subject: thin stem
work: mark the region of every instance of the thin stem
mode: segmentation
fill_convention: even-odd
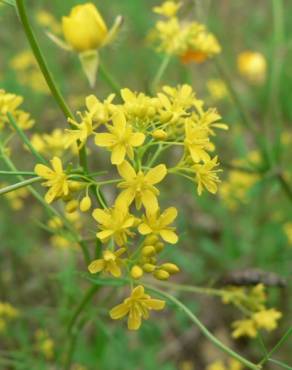
[[[158,86],[169,64],[171,59],[171,55],[166,54],[163,59],[159,67],[151,85],[151,89],[153,93],[155,93]]]
[[[292,200],[292,190],[289,185],[285,178],[284,177],[282,173],[281,173],[277,175],[277,178],[283,190],[289,199],[291,202]]]
[[[26,176],[31,176],[35,175],[35,173],[31,171],[5,171],[1,170],[0,173],[0,175],[15,176],[19,175]]]
[[[9,118],[10,123],[16,131],[20,137],[21,139],[30,151],[35,157],[36,159],[44,164],[48,163],[47,162],[42,156],[33,146],[30,141],[21,128],[16,121],[13,116],[9,111],[7,114],[8,120]]]
[[[66,119],[70,118],[74,120],[74,116],[64,99],[49,69],[45,59],[39,46],[36,38],[30,25],[29,21],[24,4],[24,0],[16,0],[16,6],[18,11],[19,17],[21,21],[26,35],[34,55],[51,92],[56,101],[63,113]],[[80,164],[87,172],[87,161],[86,150],[84,146],[79,150],[79,158]],[[75,129],[75,126],[71,125],[69,121],[72,129]]]
[[[148,289],[153,291],[164,297],[175,304],[179,308],[189,317],[206,337],[217,347],[246,366],[246,367],[250,369],[257,370],[261,369],[261,365],[257,365],[244,358],[228,347],[226,346],[212,334],[196,316],[181,302],[173,296],[161,290],[149,285],[145,285]]]
[[[99,72],[104,81],[108,84],[111,89],[118,95],[116,96],[120,96],[120,92],[121,88],[119,84],[112,76],[106,68],[104,64],[101,61],[99,64]]]
[[[43,181],[41,177],[33,177],[35,178],[28,179],[12,185],[10,185],[1,189],[0,190],[0,195],[2,195],[16,190],[27,186],[37,182]]]

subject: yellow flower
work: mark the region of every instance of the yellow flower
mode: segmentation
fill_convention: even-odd
[[[49,335],[47,331],[40,329],[39,329],[35,332],[36,344],[36,348],[39,352],[43,354],[47,360],[51,360],[54,356],[54,346],[55,348],[54,342],[50,336]]]
[[[219,165],[217,161],[217,156],[215,157],[209,161],[203,164],[196,164],[192,167],[194,168],[196,174],[197,190],[198,194],[201,195],[204,188],[206,188],[210,193],[215,194],[217,191],[217,184],[218,182],[219,184],[220,180],[216,174],[222,170],[219,169],[213,169]]]
[[[228,90],[226,84],[220,79],[209,79],[207,82],[207,88],[209,93],[211,97],[214,101],[219,101],[224,99],[229,96]]]
[[[265,57],[259,52],[246,51],[239,54],[237,60],[237,65],[239,73],[249,81],[255,84],[261,84],[265,81],[266,77],[267,63]]]
[[[147,211],[146,216],[147,217],[143,217],[142,223],[138,227],[139,232],[143,235],[147,235],[152,233],[158,235],[160,235],[163,240],[169,243],[173,244],[177,243],[178,239],[173,227],[170,227],[169,224],[171,224],[177,216],[177,208],[171,207],[164,211],[160,216],[158,211],[154,212],[150,211]]]
[[[110,313],[111,318],[115,320],[120,319],[129,314],[128,321],[128,330],[137,330],[140,328],[142,319],[149,319],[149,310],[162,310],[165,306],[165,301],[160,300],[151,298],[151,295],[145,294],[143,286],[140,285],[132,290],[131,296],[125,299],[124,302],[118,305],[111,310]]]
[[[107,242],[112,236],[119,247],[125,245],[127,241],[127,236],[133,236],[133,233],[129,231],[129,228],[133,227],[136,221],[135,217],[128,213],[128,207],[121,207],[116,204],[113,208],[109,209],[95,209],[92,214],[95,220],[99,223],[99,228],[103,231],[99,231],[96,235],[103,243]]]
[[[257,333],[257,329],[254,320],[250,319],[244,319],[242,320],[238,320],[234,322],[233,321],[232,327],[233,325],[234,329],[232,333],[232,337],[234,338],[238,338],[242,336],[247,336],[252,338],[256,337]]]
[[[224,364],[223,361],[219,360],[218,360],[207,366],[206,370],[227,370],[227,369]]]
[[[2,89],[0,89],[0,113],[1,115],[5,115],[9,112],[12,113],[22,104],[23,100],[23,98],[14,94],[8,93],[6,93],[6,91]]]
[[[9,303],[4,302],[0,302],[0,317],[3,317],[9,319],[14,319],[18,317],[19,315],[19,311],[15,308]]]
[[[107,127],[110,133],[99,133],[95,135],[95,143],[97,146],[106,147],[112,152],[111,157],[111,163],[115,165],[120,165],[124,161],[126,154],[128,155],[131,160],[134,156],[133,147],[137,147],[142,145],[145,139],[145,135],[137,132],[135,133],[130,126],[127,126],[125,115],[120,111],[114,115],[112,119],[114,125],[108,125]]]
[[[69,16],[62,17],[62,25],[64,36],[67,42],[72,48],[78,52],[82,52],[90,50],[94,50],[100,48],[106,41],[108,34],[108,29],[101,15],[93,3],[87,3],[73,7]]]
[[[111,102],[115,99],[115,94],[111,94],[102,102],[93,95],[90,95],[86,97],[86,107],[91,118],[94,123],[95,127],[97,127],[102,124],[104,124],[110,121],[114,112],[116,108],[114,104]]]
[[[161,6],[157,6],[153,8],[153,12],[167,17],[171,17],[175,16],[177,12],[181,6],[181,3],[178,3],[174,1],[165,1]]]
[[[119,195],[117,199],[117,203],[122,207],[127,207],[135,200],[137,209],[141,209],[142,203],[146,210],[152,210],[154,211],[158,209],[158,204],[157,197],[159,194],[159,190],[153,186],[163,180],[167,173],[167,169],[165,165],[161,164],[149,170],[146,174],[141,171],[136,172],[132,166],[126,160],[120,165],[118,167],[118,171],[120,175],[125,181],[120,182],[118,185],[119,188],[123,189]]]
[[[67,196],[69,192],[69,183],[66,175],[63,170],[62,162],[59,157],[54,157],[51,161],[52,169],[42,164],[37,164],[34,170],[37,175],[47,180],[43,185],[50,188],[46,194],[45,199],[47,203],[51,203],[54,199],[59,198],[63,196]]]
[[[277,326],[277,320],[278,320],[282,317],[282,313],[278,311],[273,308],[270,309],[262,310],[253,314],[253,319],[255,322],[258,328],[266,329],[267,331],[271,331],[275,329]]]
[[[212,146],[209,139],[208,135],[208,131],[203,127],[196,125],[190,120],[187,120],[185,127],[185,139],[184,143],[186,148],[189,150],[192,160],[196,163],[200,162],[201,160],[205,162],[210,162],[210,157],[206,150],[212,150]]]
[[[84,116],[80,114],[81,120],[80,124],[74,120],[69,118],[68,121],[76,128],[72,129],[66,129],[65,132],[67,136],[66,135],[65,144],[65,148],[67,148],[75,144],[79,141],[78,149],[82,148],[85,144],[89,136],[93,134],[93,128],[94,130],[92,119],[92,115],[87,112],[86,111]]]
[[[44,10],[41,10],[37,12],[36,19],[40,26],[48,28],[53,32],[57,34],[61,32],[61,28],[59,23],[57,21],[52,14]]]
[[[115,277],[120,277],[121,275],[121,269],[122,261],[119,257],[127,250],[124,248],[120,248],[120,249],[114,252],[107,250],[103,251],[103,256],[101,259],[97,259],[91,262],[89,266],[88,267],[89,272],[93,274],[103,271],[108,272],[114,276]]]
[[[284,224],[283,227],[284,232],[288,240],[289,245],[292,245],[292,222],[288,222]]]

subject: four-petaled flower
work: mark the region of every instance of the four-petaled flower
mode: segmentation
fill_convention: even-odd
[[[135,217],[128,213],[128,209],[117,205],[110,209],[95,209],[92,214],[95,220],[99,223],[99,227],[102,231],[97,232],[96,236],[104,243],[108,241],[112,237],[119,247],[126,244],[127,240],[127,236],[133,236],[135,233],[130,232],[129,228],[133,227],[136,221]]]
[[[123,189],[119,195],[117,199],[117,203],[122,208],[128,207],[135,199],[137,209],[140,209],[142,204],[143,204],[146,210],[150,210],[154,211],[158,209],[158,204],[157,197],[159,194],[159,190],[152,185],[159,183],[163,180],[167,173],[167,169],[165,165],[161,164],[149,170],[146,174],[141,171],[136,172],[132,166],[125,160],[121,165],[118,166],[118,171],[121,176],[125,181],[120,182],[118,185],[119,188]]]
[[[177,208],[171,207],[164,211],[160,216],[159,211],[153,212],[146,212],[146,217],[143,217],[142,223],[138,227],[139,232],[143,235],[153,234],[160,235],[163,240],[169,243],[174,244],[178,242],[178,238],[175,232],[174,233],[175,228],[169,226],[174,220],[177,216]]]
[[[45,196],[45,201],[50,204],[54,199],[69,195],[69,182],[66,173],[64,173],[62,163],[59,157],[55,157],[50,161],[53,169],[42,164],[37,164],[34,170],[37,175],[48,181],[42,184],[42,185],[50,188]]]
[[[112,119],[113,125],[106,125],[110,133],[99,133],[95,135],[95,143],[97,146],[106,147],[111,151],[111,163],[115,165],[119,165],[125,160],[126,153],[131,160],[134,156],[133,148],[142,145],[145,139],[144,133],[134,132],[130,126],[127,126],[126,118],[123,112],[119,111],[114,115]]]
[[[196,164],[193,166],[193,170],[194,168],[196,174],[197,190],[198,194],[201,195],[204,188],[205,188],[214,195],[217,191],[217,185],[220,181],[219,176],[218,178],[217,173],[223,171],[219,169],[213,169],[219,165],[217,161],[217,156],[211,160],[203,164]]]
[[[92,261],[88,267],[89,272],[93,274],[103,271],[108,272],[115,277],[120,277],[121,275],[121,271],[122,261],[120,257],[126,250],[125,248],[121,248],[114,252],[113,252],[109,250],[105,250],[102,254],[102,258]]]
[[[126,298],[124,302],[114,307],[110,312],[111,318],[115,320],[120,319],[127,315],[128,315],[128,330],[138,330],[141,325],[142,318],[147,320],[149,316],[149,310],[162,310],[165,306],[165,301],[160,300],[151,298],[148,294],[145,294],[143,286],[140,285],[133,289],[130,297]]]

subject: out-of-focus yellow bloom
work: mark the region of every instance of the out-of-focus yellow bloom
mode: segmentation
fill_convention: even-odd
[[[61,32],[61,26],[60,24],[55,18],[52,14],[44,10],[39,10],[36,15],[36,19],[39,25],[46,28],[50,29],[53,33],[58,34],[62,33]]]
[[[89,272],[93,274],[103,271],[108,272],[115,277],[120,277],[121,275],[121,271],[122,261],[120,257],[126,250],[125,248],[121,248],[114,252],[113,252],[109,250],[106,250],[102,252],[103,257],[99,259],[92,261],[88,267]]]
[[[284,233],[285,233],[287,238],[290,245],[292,245],[292,222],[288,222],[283,225]]]
[[[68,195],[69,191],[69,184],[68,179],[66,173],[64,173],[62,163],[60,158],[54,157],[51,161],[52,169],[42,164],[37,164],[34,169],[36,174],[47,181],[41,185],[45,186],[50,188],[49,189],[45,196],[46,203],[50,203],[57,198],[63,197]]]
[[[54,356],[54,342],[52,338],[49,335],[47,331],[40,329],[35,332],[36,343],[36,347],[37,351],[41,353],[47,360],[51,360]]]
[[[223,361],[219,360],[216,361],[211,364],[207,366],[206,370],[227,370],[227,369],[224,364]]]
[[[151,295],[145,294],[143,286],[140,285],[133,289],[130,297],[126,298],[123,303],[118,305],[111,310],[110,313],[111,318],[115,320],[120,319],[127,315],[128,315],[128,330],[137,330],[141,327],[142,319],[149,319],[149,310],[162,310],[165,306],[165,302],[161,300],[151,298]]]
[[[174,233],[175,228],[168,226],[173,222],[177,216],[177,209],[174,207],[170,207],[164,211],[160,216],[158,211],[155,212],[149,211],[146,213],[146,217],[143,217],[142,222],[138,228],[139,232],[143,235],[153,234],[158,235],[165,241],[169,243],[174,244],[178,242],[178,238],[175,232]]]
[[[8,322],[11,320],[13,320],[19,317],[20,313],[20,312],[9,303],[5,302],[0,302],[0,333],[5,331],[7,327]]]
[[[258,312],[254,313],[252,317],[258,329],[264,329],[270,331],[274,330],[277,326],[277,320],[278,320],[282,317],[282,313],[278,311],[273,308],[270,309],[262,310]]]
[[[107,125],[108,133],[99,133],[95,135],[95,144],[98,146],[105,147],[111,150],[111,163],[116,165],[120,165],[124,160],[126,155],[131,159],[133,159],[134,155],[133,147],[137,147],[142,145],[145,139],[145,134],[137,132],[133,132],[131,126],[127,125],[126,119],[124,113],[120,111],[115,114],[112,119],[113,125]]]
[[[132,166],[126,160],[120,165],[118,167],[118,171],[120,175],[125,181],[120,182],[118,185],[119,188],[123,189],[119,195],[117,199],[117,203],[122,207],[127,207],[135,200],[137,209],[141,209],[142,203],[146,210],[150,210],[154,211],[158,209],[158,205],[157,196],[159,195],[159,191],[154,185],[162,181],[167,173],[167,169],[165,165],[161,164],[149,170],[146,174],[141,171],[136,172]]]
[[[237,60],[237,65],[239,73],[250,82],[256,84],[264,84],[266,77],[267,63],[264,55],[258,52],[248,51],[244,51],[239,54]]]
[[[247,336],[252,338],[256,337],[257,333],[257,329],[254,320],[250,319],[244,319],[242,320],[238,320],[233,322],[232,325],[234,329],[232,333],[232,337],[234,338],[238,338],[243,336]]]
[[[128,213],[128,207],[122,207],[117,204],[113,208],[109,209],[95,209],[92,214],[95,220],[99,223],[99,228],[103,231],[99,231],[96,235],[103,243],[108,241],[112,236],[119,247],[126,244],[128,236],[133,236],[133,234],[129,229],[134,226],[136,221],[135,217]]]
[[[79,141],[78,148],[78,149],[82,148],[85,144],[89,136],[93,134],[94,125],[93,127],[92,116],[87,112],[86,111],[84,116],[80,114],[81,120],[80,124],[74,120],[69,118],[68,121],[76,128],[74,129],[66,129],[65,131],[67,135],[65,139],[66,143],[65,144],[65,148],[67,148],[73,145],[76,145]]]
[[[217,173],[221,171],[220,169],[214,169],[219,165],[218,161],[218,157],[217,156],[203,164],[195,164],[193,165],[193,169],[195,170],[197,186],[197,191],[199,195],[201,195],[205,187],[210,193],[215,194],[217,191],[218,186],[217,185],[220,181],[219,177],[218,177]]]
[[[172,1],[165,1],[161,6],[157,6],[153,8],[153,12],[164,16],[167,17],[171,17],[175,16],[181,6],[181,4],[180,2]]]
[[[229,360],[228,358],[228,363],[226,366],[222,360],[218,360],[214,362],[207,366],[206,370],[243,370],[243,365],[238,361],[232,358],[230,358]]]
[[[207,88],[212,100],[217,101],[223,100],[224,99],[229,96],[228,90],[225,83],[220,79],[209,79],[207,82]]]
[[[112,102],[115,97],[115,94],[111,94],[102,102],[93,95],[89,95],[86,99],[86,107],[89,115],[94,123],[94,127],[97,128],[99,125],[107,123],[110,121],[113,115],[116,110],[116,108]]]
[[[102,17],[96,7],[93,3],[87,3],[75,6],[71,10],[70,15],[62,18],[62,27],[65,39],[72,48],[78,52],[99,49],[105,42],[108,35],[108,29]]]

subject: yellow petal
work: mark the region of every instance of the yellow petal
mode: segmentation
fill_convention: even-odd
[[[112,230],[104,230],[102,231],[97,233],[96,236],[102,241],[106,240],[108,238],[113,235],[114,231]]]
[[[147,224],[143,223],[138,226],[138,231],[141,233],[139,234],[146,235],[152,232],[151,228],[147,225]]]
[[[145,135],[142,133],[136,133],[132,134],[129,140],[129,145],[134,146],[132,147],[137,147],[143,144],[143,143],[145,139]]]
[[[174,231],[165,229],[160,231],[160,236],[161,234],[162,239],[171,244],[173,244],[177,243],[178,239],[178,237],[175,233]]]
[[[119,207],[123,208],[127,208],[133,201],[135,197],[135,192],[130,188],[122,191],[118,196],[116,200],[116,205]]]
[[[126,119],[124,113],[122,111],[118,111],[113,117],[112,119],[114,127],[119,133],[120,134],[124,132],[126,127]]]
[[[52,186],[48,191],[45,196],[45,201],[49,204],[55,199],[56,195],[55,189]]]
[[[117,264],[116,262],[112,261],[110,261],[107,268],[110,273],[115,277],[120,277],[121,275],[121,269]]]
[[[34,170],[37,175],[46,179],[50,178],[52,176],[53,172],[50,168],[46,166],[41,164],[37,164],[34,169]]]
[[[101,209],[95,209],[92,214],[93,217],[98,223],[102,224],[106,224],[110,222],[111,218],[111,217],[108,213]]]
[[[124,145],[119,144],[115,146],[114,147],[112,151],[111,159],[111,163],[115,165],[119,165],[124,161],[126,153],[126,149]]]
[[[134,169],[129,163],[130,162],[124,161],[117,167],[119,173],[121,177],[128,181],[131,180],[136,177],[136,173]]]
[[[105,261],[102,259],[99,259],[92,261],[88,267],[89,272],[93,274],[99,272],[103,270],[105,266]]]
[[[147,307],[147,308],[155,310],[160,310],[164,309],[165,305],[165,301],[157,299],[153,299],[152,298],[145,300],[145,303]]]
[[[135,307],[131,307],[128,319],[128,329],[131,330],[137,330],[140,328],[141,324],[141,315],[137,308]]]
[[[163,212],[160,217],[161,224],[165,226],[170,224],[174,221],[177,216],[177,209],[174,207],[170,207]]]
[[[129,311],[129,307],[125,304],[123,303],[116,306],[112,309],[111,309],[109,313],[111,318],[115,320],[120,319],[125,316]]]
[[[145,177],[146,181],[150,183],[151,184],[155,184],[161,182],[166,175],[167,173],[167,169],[165,165],[163,164],[161,164],[149,170]]]
[[[63,171],[63,168],[62,163],[60,159],[61,158],[55,157],[51,160],[51,162],[52,166],[55,171],[55,172],[60,173],[64,172]]]
[[[95,135],[95,143],[97,146],[106,147],[110,147],[114,145],[116,141],[115,136],[109,133],[99,133]]]
[[[156,197],[153,192],[149,190],[145,190],[141,195],[141,200],[146,210],[150,211],[154,211],[158,209],[158,202]]]

